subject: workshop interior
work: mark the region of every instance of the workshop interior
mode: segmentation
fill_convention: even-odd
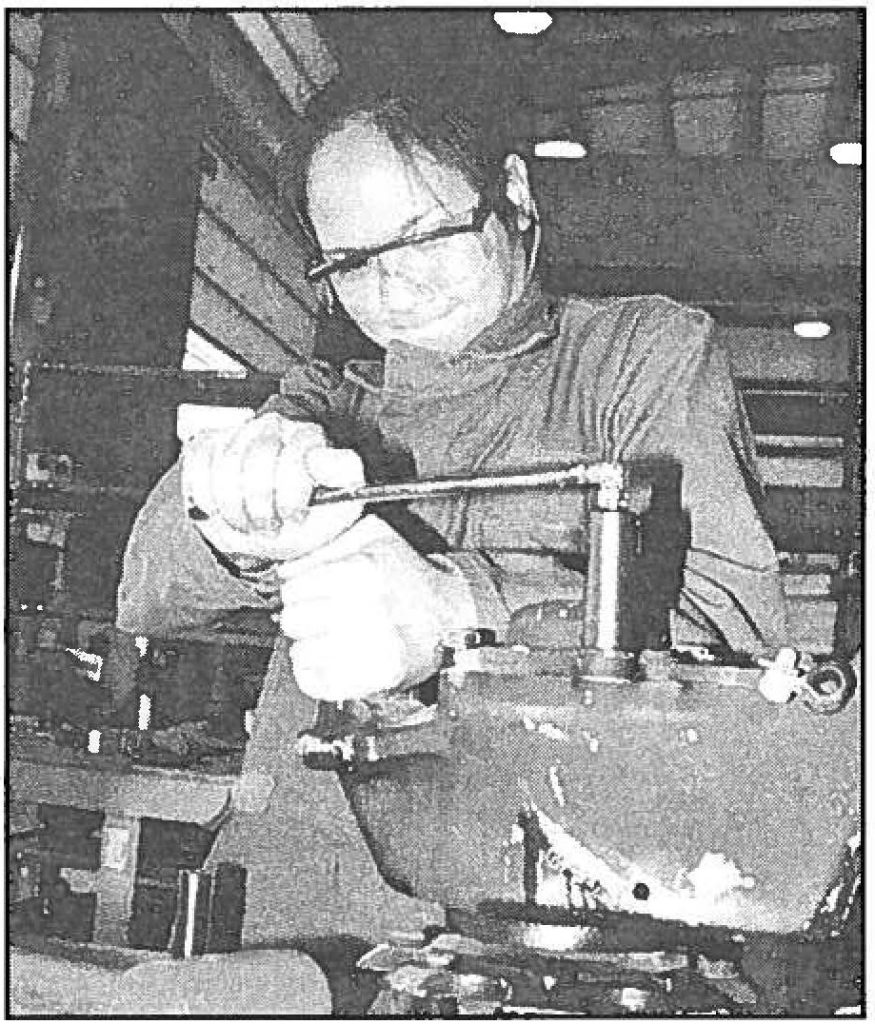
[[[331,9],[7,9],[8,514],[7,519],[7,1013],[108,1015],[129,1004],[157,1013],[238,1012],[302,1014],[430,1016],[823,1015],[861,1012],[864,998],[861,878],[862,408],[861,184],[863,20],[862,8],[558,8],[515,21],[510,10]],[[302,912],[301,942],[248,942],[245,863],[205,864],[239,794],[242,762],[278,626],[267,612],[234,612],[201,629],[119,645],[114,616],[125,545],[147,495],[196,432],[234,422],[278,393],[288,369],[313,358],[366,369],[382,355],[306,270],[313,248],[293,177],[315,106],[389,91],[461,109],[495,149],[525,156],[542,216],[541,275],[548,290],[598,296],[660,294],[708,311],[731,366],[758,473],[760,512],[777,551],[794,635],[809,662],[786,668],[795,684],[780,696],[760,686],[765,666],[739,651],[667,647],[668,624],[685,550],[678,474],[661,464],[543,467],[524,481],[451,480],[454,488],[580,488],[590,503],[589,563],[577,602],[552,599],[519,615],[501,644],[485,621],[452,640],[440,673],[422,687],[374,701],[324,702],[300,731],[299,755],[314,779],[334,772],[383,885],[437,909],[419,933],[402,922],[375,935],[349,935],[346,919]],[[308,872],[329,873],[337,852],[322,832],[307,850],[289,849],[276,872],[279,892]],[[123,720],[106,718],[106,674],[135,672],[135,698]],[[401,485],[372,500],[403,501]],[[324,1002],[301,1002],[308,984]],[[504,783],[510,772],[530,799]]]

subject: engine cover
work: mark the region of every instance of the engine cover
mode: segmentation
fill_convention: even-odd
[[[616,911],[689,924],[785,933],[803,930],[838,873],[848,848],[858,842],[860,806],[860,700],[856,693],[839,713],[818,716],[797,700],[784,705],[769,704],[756,689],[755,673],[702,668],[682,683],[654,672],[634,683],[582,683],[530,655],[468,652],[474,660],[444,673],[430,722],[407,731],[401,756],[374,756],[341,774],[344,787],[382,876],[401,891],[467,912],[494,901],[564,909],[577,921],[589,910]],[[432,738],[416,750],[416,730]]]

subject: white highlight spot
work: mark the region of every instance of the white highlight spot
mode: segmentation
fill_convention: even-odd
[[[739,888],[751,889],[756,885],[752,876],[743,876],[735,863],[721,853],[705,852],[696,868],[689,872],[687,877],[694,890],[697,899],[716,900]]]
[[[566,804],[566,798],[564,793],[559,775],[558,766],[554,765],[549,768],[548,774],[550,785],[557,803],[563,808]]]
[[[543,722],[538,725],[538,732],[548,738],[553,740],[562,741],[568,741],[568,734],[559,728],[555,724],[548,722]]]
[[[532,924],[526,928],[527,944],[542,950],[553,952],[565,952],[571,950],[579,939],[575,933],[578,929],[571,929],[566,926],[562,926],[543,924]]]
[[[825,321],[814,320],[810,321],[800,321],[793,324],[793,331],[795,335],[801,338],[819,340],[827,337],[831,332],[831,325]]]
[[[552,16],[547,11],[498,11],[493,14],[494,21],[502,31],[511,34],[534,35],[542,32],[549,28],[553,20]]]
[[[148,730],[151,719],[151,700],[147,694],[141,694],[139,698],[138,713],[138,730],[143,731]]]
[[[861,166],[863,152],[861,143],[847,143],[837,143],[830,148],[830,155],[833,161],[840,165],[846,165]]]
[[[535,158],[544,159],[584,159],[588,153],[586,147],[578,142],[567,140],[549,140],[536,143],[533,150]],[[565,609],[560,609],[559,618],[567,618],[569,612]]]
[[[643,989],[628,987],[623,987],[620,992],[619,1003],[626,1009],[632,1012],[641,1012],[646,1009],[647,1003],[647,992]]]
[[[90,754],[96,754],[100,752],[101,736],[101,731],[97,729],[93,729],[88,732],[87,749]]]
[[[688,728],[684,734],[686,742],[692,745],[698,742],[699,738],[698,732],[693,728]]]

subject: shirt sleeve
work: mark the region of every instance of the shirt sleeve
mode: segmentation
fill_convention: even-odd
[[[127,633],[157,637],[172,637],[209,626],[223,613],[247,608],[271,609],[275,603],[273,588],[237,578],[219,563],[185,513],[181,487],[181,471],[178,463],[156,485],[136,519],[126,548],[117,600],[116,626]]]
[[[117,602],[116,625],[127,633],[166,638],[209,627],[225,613],[246,609],[271,610],[278,608],[278,588],[271,572],[248,579],[237,575],[221,562],[186,515],[181,486],[181,467],[177,462],[156,485],[136,519],[125,552]],[[302,363],[291,367],[281,386],[280,393],[267,400],[258,413],[274,412],[292,419],[329,423],[343,401],[341,376],[331,367],[321,363]]]

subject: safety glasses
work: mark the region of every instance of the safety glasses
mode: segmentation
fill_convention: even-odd
[[[485,197],[481,197],[480,202],[469,214],[469,220],[461,224],[447,225],[425,232],[409,235],[372,247],[357,249],[344,249],[326,253],[307,268],[305,276],[310,281],[318,281],[332,275],[362,268],[374,257],[391,251],[468,233],[476,233],[482,230],[492,210],[492,206]]]

